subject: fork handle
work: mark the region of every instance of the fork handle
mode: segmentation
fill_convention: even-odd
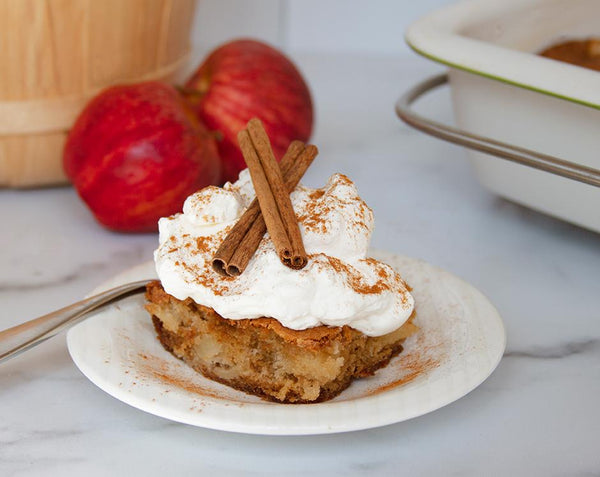
[[[143,292],[149,280],[142,280],[125,284],[87,298],[50,313],[5,330],[0,332],[0,363],[5,361],[37,345],[79,322],[90,312],[130,295]]]

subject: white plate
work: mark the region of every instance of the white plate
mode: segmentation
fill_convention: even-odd
[[[387,366],[372,377],[356,381],[334,400],[318,404],[288,405],[267,402],[204,378],[162,348],[156,337],[149,315],[144,309],[142,296],[133,297],[107,308],[70,330],[67,337],[69,351],[76,365],[96,385],[114,397],[139,409],[175,421],[208,428],[255,434],[292,435],[333,433],[370,428],[398,422],[431,412],[460,398],[484,381],[499,363],[505,348],[505,333],[502,321],[494,307],[479,291],[451,274],[418,260],[383,252],[373,251],[372,255],[396,267],[412,287],[417,306],[417,323],[421,330],[405,342],[404,351]],[[154,277],[153,264],[147,263],[122,273],[96,291],[130,281]]]

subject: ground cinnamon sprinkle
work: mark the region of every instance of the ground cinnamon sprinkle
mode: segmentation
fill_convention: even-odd
[[[207,397],[211,397],[217,399],[222,399],[221,395],[190,381],[183,378],[171,375],[152,369],[150,371],[153,376],[159,379],[165,384],[172,385],[192,393]]]
[[[410,372],[398,380],[394,381],[375,389],[368,392],[367,395],[374,395],[382,393],[403,385],[408,383],[412,381],[422,374],[425,370],[415,370]]]
[[[170,248],[166,250],[166,253],[181,253],[181,259],[174,262],[175,266],[183,268],[188,274],[188,280],[192,281],[207,288],[210,288],[217,295],[224,295],[229,289],[232,277],[223,277],[216,275],[210,266],[202,266],[195,264],[193,260],[186,259],[186,256],[193,256],[197,255],[210,256],[215,252],[223,238],[223,236],[227,234],[231,227],[230,226],[225,228],[217,234],[205,236],[192,236],[189,234],[183,234],[179,240],[174,236],[170,237],[170,242],[174,242]]]
[[[313,199],[312,195],[316,195],[313,201],[307,204],[306,209],[302,215],[297,218],[299,223],[307,230],[316,233],[320,233],[324,234],[328,232],[328,225],[324,214],[328,214],[332,209],[323,202],[317,200],[324,195],[324,191],[319,189],[310,194],[309,198]],[[321,194],[315,194],[319,192]]]
[[[196,237],[196,242],[197,248],[199,252],[208,252],[209,250],[215,246],[215,242],[214,237],[210,236],[198,236],[200,237]]]
[[[229,283],[235,279],[235,277],[227,277],[216,274],[209,265],[201,268],[192,266],[185,262],[179,264],[193,276],[195,282],[207,288],[211,289],[214,294],[218,296],[221,296],[229,290]]]
[[[316,200],[320,198],[324,195],[325,191],[322,189],[317,189],[315,190],[309,194],[309,198],[312,200]]]
[[[382,280],[378,280],[372,285],[368,285],[363,282],[363,278],[360,272],[353,267],[346,264],[337,258],[326,255],[327,260],[335,271],[344,275],[347,279],[348,284],[358,293],[363,294],[377,294],[390,289],[389,284]],[[388,276],[384,269],[380,269],[378,275],[383,278],[387,279]]]
[[[425,338],[421,329],[419,337],[413,345],[414,349],[409,352],[404,351],[393,361],[388,365],[388,369],[393,369],[393,374],[397,374],[401,377],[390,382],[385,383],[368,391],[366,395],[374,395],[379,394],[409,383],[413,381],[417,378],[438,367],[441,359],[438,352],[434,358],[433,351],[441,345],[424,344]]]
[[[373,213],[360,198],[356,197],[349,200],[331,193],[331,191],[341,186],[352,186],[353,184],[349,178],[341,174],[337,174],[334,181],[329,183],[327,187],[314,190],[308,194],[309,201],[304,204],[304,209],[297,219],[306,230],[315,233],[320,233],[325,234],[330,230],[329,215],[333,211],[343,209],[356,208],[353,218],[350,218],[350,226],[365,229],[369,228],[366,218]]]
[[[353,185],[353,183],[349,178],[349,177],[344,174],[337,174],[339,182],[345,185],[349,185],[349,186]]]
[[[140,353],[139,356],[143,361],[137,363],[139,370],[146,374],[158,379],[165,384],[177,387],[186,391],[206,397],[218,399],[222,399],[223,396],[190,380],[178,375],[175,369],[164,360],[157,357]]]

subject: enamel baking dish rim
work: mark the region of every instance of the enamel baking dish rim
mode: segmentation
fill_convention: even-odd
[[[405,36],[407,44],[419,54],[434,61],[481,76],[594,108],[600,109],[600,75],[595,71],[564,63],[464,36],[460,32],[469,26],[530,6],[539,6],[545,2],[538,0],[504,0],[500,3],[493,0],[470,0],[451,5],[435,11],[414,23],[408,29]],[[577,91],[573,90],[573,85],[577,85]]]

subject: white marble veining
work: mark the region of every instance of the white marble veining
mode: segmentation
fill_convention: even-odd
[[[333,172],[343,171],[357,183],[360,193],[375,211],[376,226],[372,246],[424,259],[457,274],[483,291],[498,308],[507,325],[508,349],[498,369],[482,386],[453,404],[425,416],[383,428],[345,434],[311,437],[265,437],[230,434],[177,424],[133,409],[103,393],[81,375],[68,357],[64,334],[0,366],[0,475],[192,475],[438,475],[599,475],[600,391],[600,235],[549,218],[493,196],[478,186],[460,149],[408,129],[395,118],[392,105],[401,91],[437,68],[415,57],[310,56],[298,58],[314,89],[318,121],[314,140],[322,152],[304,181],[317,187]],[[72,190],[67,188],[31,191],[0,191],[0,209],[5,226],[0,235],[0,328],[4,328],[72,302],[115,273],[150,258],[157,241],[156,235],[123,235],[106,232],[97,225]],[[450,119],[449,98],[444,93],[423,101],[422,109],[440,119]]]

